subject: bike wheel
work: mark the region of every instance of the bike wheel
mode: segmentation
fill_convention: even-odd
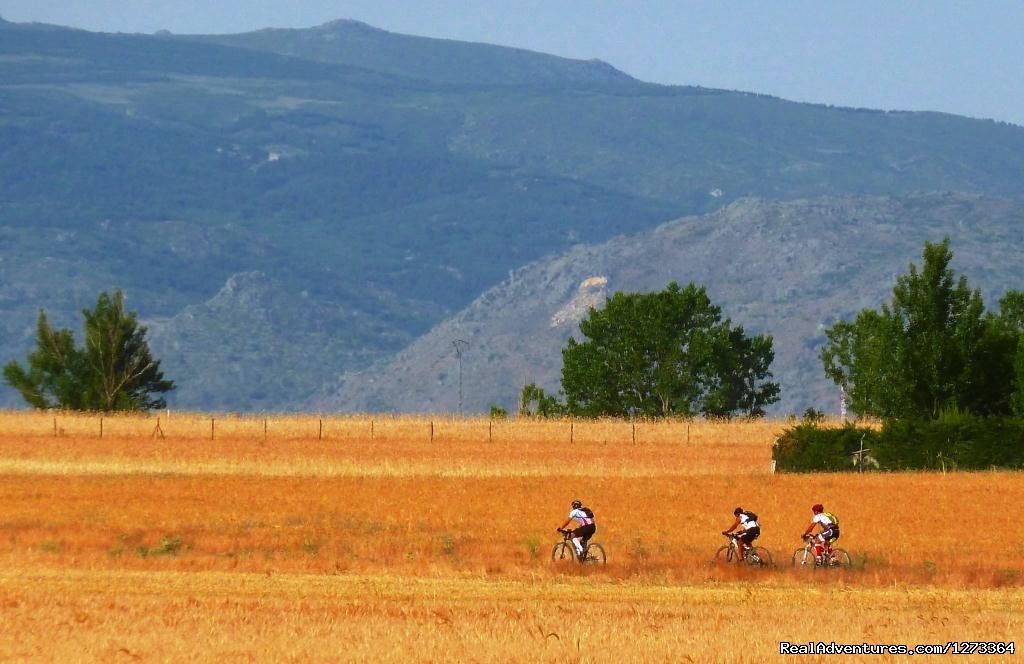
[[[763,547],[752,547],[747,553],[747,562],[751,565],[761,567],[771,567],[774,563],[771,555],[769,551]]]
[[[556,544],[553,549],[552,554],[552,561],[558,563],[575,562],[577,559],[575,548],[572,544],[563,541]]]
[[[851,567],[851,559],[848,553],[844,549],[832,548],[832,558],[829,564],[829,567],[835,569],[847,569]]]
[[[816,569],[815,560],[813,549],[806,547],[802,547],[795,550],[792,557],[792,566],[798,570],[807,571],[812,571]]]
[[[602,545],[597,543],[591,543],[588,548],[585,558],[583,561],[584,564],[592,564],[603,565],[606,561],[606,555]]]
[[[736,552],[734,548],[728,544],[718,549],[715,555],[714,562],[719,563],[730,563],[734,561]]]

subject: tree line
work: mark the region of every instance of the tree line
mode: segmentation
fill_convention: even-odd
[[[920,268],[911,262],[907,273],[897,279],[891,302],[860,311],[853,321],[838,321],[825,330],[827,342],[819,354],[825,374],[846,392],[852,412],[864,417],[933,419],[948,411],[1001,416],[1024,415],[1024,291],[1010,290],[1000,299],[998,312],[986,311],[981,294],[950,268],[952,253],[948,237],[939,243],[925,242]],[[765,407],[779,400],[779,385],[771,380],[770,366],[774,356],[771,335],[747,336],[742,327],[732,324],[699,286],[671,284],[660,293],[615,293],[602,309],[592,309],[580,325],[581,341],[571,338],[562,352],[562,399],[531,383],[522,388],[519,412],[532,415],[617,416],[631,417],[763,415]]]
[[[950,268],[952,253],[948,237],[939,243],[925,243],[920,268],[912,263],[895,285],[891,302],[860,311],[852,321],[838,321],[826,330],[827,343],[819,354],[825,374],[846,392],[851,409],[862,417],[934,419],[951,410],[982,415],[1024,415],[1024,292],[1011,290],[1000,299],[998,311],[986,311],[980,294]],[[614,293],[601,308],[591,308],[580,324],[580,339],[570,338],[562,351],[561,392],[553,396],[532,382],[523,387],[519,413],[533,416],[692,417],[764,416],[766,408],[779,400],[780,385],[772,380],[773,338],[769,335],[751,335],[728,319],[700,285],[671,283],[659,293]],[[101,293],[94,308],[84,310],[84,346],[76,346],[71,330],[52,328],[44,311],[39,313],[35,347],[24,366],[12,361],[3,368],[4,377],[33,408],[108,411],[164,409],[164,394],[174,389],[150,351],[135,313],[126,311],[121,290],[112,295]]]

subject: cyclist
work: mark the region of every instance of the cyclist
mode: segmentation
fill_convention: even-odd
[[[814,548],[816,565],[823,565],[826,552],[831,558],[831,544],[839,538],[840,534],[838,519],[830,512],[825,511],[822,504],[816,504],[812,506],[813,517],[811,522],[801,537],[806,540],[816,525],[821,527],[820,532],[816,535]]]
[[[760,528],[757,515],[751,511],[745,510],[741,507],[734,508],[734,515],[735,519],[733,524],[722,534],[728,536],[735,536],[739,552],[739,560],[744,560],[747,549],[751,547],[753,542],[760,534]],[[735,530],[742,527],[742,532]]]
[[[596,527],[593,510],[583,505],[581,501],[575,499],[571,504],[571,510],[566,520],[557,530],[562,533],[573,519],[580,525],[572,531],[573,536],[572,540],[576,548],[578,557],[582,559],[587,544],[596,531]]]

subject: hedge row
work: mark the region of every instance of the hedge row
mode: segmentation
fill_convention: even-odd
[[[958,414],[934,420],[895,420],[884,423],[881,431],[849,425],[836,429],[821,428],[813,423],[805,423],[785,431],[775,442],[773,452],[777,470],[794,472],[858,470],[859,449],[865,449],[863,469],[904,470],[943,470],[1024,469],[1024,418],[981,417]]]

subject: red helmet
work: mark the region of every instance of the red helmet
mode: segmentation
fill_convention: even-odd
[[[816,504],[812,506],[812,512],[817,513],[815,514],[820,513],[824,511],[824,508],[822,504]]]

